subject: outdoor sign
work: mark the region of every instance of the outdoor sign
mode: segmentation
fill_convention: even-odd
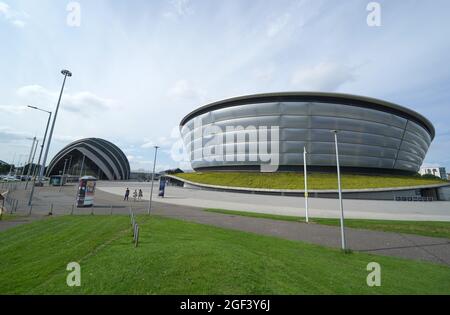
[[[79,184],[77,196],[77,207],[92,207],[94,204],[94,199],[96,183],[96,178],[91,176],[85,176],[80,179]]]
[[[160,182],[159,191],[159,195],[157,196],[161,197],[164,197],[165,191],[166,182],[164,178],[161,178]]]

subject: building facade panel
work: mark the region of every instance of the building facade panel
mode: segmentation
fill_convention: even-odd
[[[419,114],[398,105],[364,97],[330,93],[298,93],[292,92],[245,96],[213,103],[202,107],[186,116],[180,125],[181,134],[194,169],[240,166],[257,166],[265,163],[258,160],[258,155],[265,147],[273,152],[275,144],[272,140],[279,140],[277,147],[279,153],[278,160],[280,166],[298,167],[303,165],[303,147],[308,151],[308,166],[335,166],[336,161],[333,130],[337,130],[340,154],[340,164],[344,167],[352,168],[408,171],[417,173],[434,136],[434,127],[428,120]],[[262,139],[260,131],[264,128],[277,128],[277,135],[268,131]],[[201,119],[202,125],[194,124],[195,119]]]

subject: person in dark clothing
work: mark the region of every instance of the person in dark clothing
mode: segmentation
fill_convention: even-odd
[[[128,201],[130,191],[129,188],[127,188],[125,193],[124,200],[125,202],[125,200]]]

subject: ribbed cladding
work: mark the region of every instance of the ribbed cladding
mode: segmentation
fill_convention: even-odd
[[[106,161],[106,158],[110,158],[109,159],[113,165],[110,165],[110,163],[107,163],[109,169],[110,168],[115,168],[114,169],[113,173],[115,178],[113,179],[123,179],[124,177],[124,173],[125,173],[120,162],[115,154],[108,149],[108,147],[107,143],[96,138],[92,138],[94,139],[88,139],[88,140],[84,142],[90,144],[96,148],[98,152],[106,156],[102,156],[102,161]]]
[[[116,146],[110,142],[103,139],[95,138],[88,138],[75,141],[71,143],[58,152],[49,164],[47,173],[51,172],[56,164],[66,155],[70,152],[79,148],[84,148],[96,156],[108,169],[113,175],[115,179],[128,179],[130,174],[130,168],[128,160],[123,152]],[[106,156],[113,163],[113,167],[109,161],[106,158]]]
[[[117,146],[110,142],[103,139],[98,139],[97,137],[97,140],[101,142],[110,149],[110,151],[114,152],[115,156],[118,160],[123,170],[123,174],[122,179],[129,179],[130,173],[130,167],[129,162],[127,158],[123,152]]]
[[[339,130],[339,140],[341,165],[351,167],[368,167],[388,169],[399,169],[413,171],[418,169],[424,158],[432,139],[431,135],[421,125],[390,113],[369,108],[350,106],[346,104],[336,104],[316,102],[286,102],[260,103],[220,108],[198,115],[204,122],[203,128],[211,124],[219,127],[230,126],[280,126],[280,165],[303,165],[301,150],[305,144],[309,153],[309,165],[327,166],[335,163],[333,139],[330,130],[334,129]],[[240,163],[198,160],[194,160],[192,151],[191,158],[193,168],[257,164],[249,161]],[[188,150],[190,150],[194,131],[193,120],[188,120],[181,129],[183,140]],[[204,138],[194,139],[196,143]]]
[[[414,111],[399,105],[381,100],[373,98],[356,95],[338,93],[318,92],[277,92],[275,93],[268,93],[240,96],[227,99],[211,103],[200,107],[185,116],[180,123],[180,129],[190,120],[200,115],[219,109],[236,106],[259,103],[269,103],[274,102],[278,103],[285,102],[312,102],[335,103],[365,108],[369,108],[391,113],[398,116],[415,122],[422,126],[430,135],[433,140],[435,134],[435,130],[433,124],[423,116]]]
[[[104,164],[107,168],[109,173],[110,173],[115,177],[112,179],[117,179],[119,175],[111,166],[105,159],[103,155],[105,151],[99,150],[98,145],[93,146],[93,144],[86,141],[88,139],[83,139],[83,141],[77,141],[77,143],[73,145],[69,145],[62,150],[58,154],[50,163],[48,169],[47,174],[51,173],[55,165],[68,154],[75,150],[84,149],[88,151],[92,154]],[[105,170],[104,171],[106,174]]]

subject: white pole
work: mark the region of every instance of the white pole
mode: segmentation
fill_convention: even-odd
[[[335,129],[334,132],[336,156],[337,173],[338,179],[338,190],[340,209],[340,218],[341,242],[341,246],[342,250],[345,250],[346,248],[345,234],[344,227],[344,219],[343,202],[342,198],[341,181],[340,171],[339,158],[338,147],[337,136],[337,132]]]
[[[42,179],[44,175],[46,158],[45,156],[43,163],[41,165],[41,158],[46,140],[47,136],[48,130],[50,123],[52,115],[52,112],[44,111],[47,112],[49,115],[44,136],[43,141],[41,147],[38,164],[40,165],[38,181],[40,186],[42,183]],[[32,197],[32,195],[30,198],[31,201]]]
[[[36,139],[36,144],[35,146],[33,156],[32,154],[31,164],[29,164],[29,168],[27,173],[27,177],[26,181],[25,190],[27,189],[29,181],[29,178],[34,174],[34,170],[33,163],[34,165],[34,160],[38,145],[39,141],[39,140]],[[31,169],[33,168],[33,172],[31,172]]]
[[[304,193],[305,203],[305,214],[306,222],[309,223],[308,206],[308,195],[307,176],[307,169],[306,154],[307,154],[306,150],[306,146],[304,146],[303,158],[304,164],[304,183],[305,189]]]
[[[157,146],[155,146],[155,153],[154,157],[153,170],[151,182],[150,197],[148,210],[148,214],[150,215],[152,204],[153,187],[154,181],[155,170],[156,162],[157,152],[159,147]]]

